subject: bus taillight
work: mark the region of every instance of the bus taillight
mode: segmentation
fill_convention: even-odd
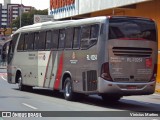
[[[110,75],[109,70],[109,63],[107,62],[103,64],[102,63],[101,72],[101,77],[106,80],[111,81],[113,81]]]
[[[152,81],[156,81],[157,71],[157,64],[155,64],[154,67],[152,76],[150,80],[150,83]]]
[[[146,63],[146,68],[152,68],[152,58],[146,58],[145,65]]]

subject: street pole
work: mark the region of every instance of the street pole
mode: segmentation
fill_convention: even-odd
[[[113,9],[112,11],[112,15],[115,15],[115,10]]]
[[[22,9],[22,0],[21,0],[20,11],[20,28],[21,26],[21,21]]]

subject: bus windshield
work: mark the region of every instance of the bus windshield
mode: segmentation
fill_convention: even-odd
[[[109,19],[109,40],[113,39],[126,40],[143,40],[156,41],[156,30],[154,21],[150,20],[143,19],[131,18],[124,17],[122,18],[118,18],[114,17]]]

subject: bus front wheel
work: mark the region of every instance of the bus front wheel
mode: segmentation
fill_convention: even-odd
[[[76,93],[73,92],[73,88],[71,78],[69,77],[68,76],[65,80],[64,85],[63,89],[64,87],[64,98],[69,101],[75,100],[76,96]]]
[[[22,78],[20,74],[18,77],[18,86],[19,90],[24,91],[25,89],[25,87],[22,83]]]

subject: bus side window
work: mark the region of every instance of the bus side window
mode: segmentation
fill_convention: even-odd
[[[89,26],[84,26],[83,28],[82,26],[81,39],[81,48],[83,49],[87,49],[89,47],[90,35],[90,31],[91,27]]]
[[[99,31],[99,25],[97,24],[93,25],[91,27],[91,37],[89,45],[91,46],[97,43]]]
[[[68,49],[72,49],[73,38],[73,34],[74,30],[73,28],[67,28],[66,31],[66,35],[65,48]]]
[[[59,43],[58,48],[60,49],[64,49],[65,37],[66,37],[65,33],[65,29],[61,29],[59,35]]]
[[[30,50],[33,50],[34,46],[34,33],[30,33],[29,35],[28,48],[26,49]]]
[[[27,32],[24,36],[24,50],[27,50],[28,47],[29,37],[28,38],[29,34]]]
[[[17,47],[17,51],[23,51],[24,49],[24,34],[22,33],[20,37],[19,42]]]
[[[13,57],[14,51],[16,44],[19,34],[17,34],[13,35],[13,36],[9,46],[8,55],[8,64],[11,62]],[[2,57],[3,59],[3,54]]]
[[[45,44],[46,32],[45,31],[41,31],[39,34],[39,40],[38,49],[40,50],[44,50],[45,48]]]
[[[39,37],[39,32],[37,32],[35,33],[34,42],[34,50],[38,50]]]
[[[33,50],[33,45],[34,37],[34,33],[28,33],[30,34],[26,34],[24,35],[25,41],[24,50]]]
[[[46,48],[47,50],[51,49],[51,39],[52,39],[51,35],[51,31],[47,31],[46,34]]]
[[[13,37],[12,42],[12,50],[14,53],[14,51],[17,41],[19,34],[15,34]]]
[[[80,29],[81,31],[80,27],[76,27],[74,30],[73,44],[73,49],[79,49],[80,47]]]
[[[55,50],[57,50],[58,46],[58,42],[59,30],[53,30],[52,33],[52,39],[51,44],[52,42],[51,46],[52,44],[51,48]]]

